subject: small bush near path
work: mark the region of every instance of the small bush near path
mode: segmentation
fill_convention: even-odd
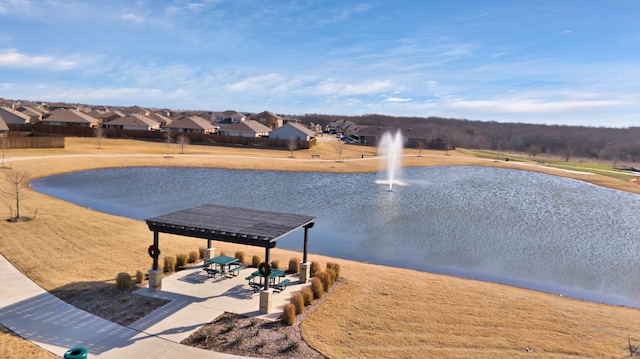
[[[321,281],[323,289],[325,292],[329,290],[331,285],[331,280],[330,275],[326,272],[322,271],[324,272],[319,272],[315,273],[315,278],[317,278]]]
[[[316,261],[312,261],[310,267],[310,275],[313,276],[318,272],[320,271],[320,263]]]
[[[125,290],[131,288],[132,284],[132,278],[130,274],[126,272],[120,272],[116,277],[116,287],[121,290]]]
[[[198,250],[193,250],[189,252],[188,264],[189,263],[195,263],[201,258],[200,253]]]
[[[280,264],[279,260],[275,260],[271,262],[271,267],[274,269],[280,269]]]
[[[295,322],[296,316],[296,309],[295,305],[290,303],[286,303],[284,306],[283,312],[281,317],[281,321],[284,325],[288,326],[292,326]]]
[[[334,282],[338,280],[339,278],[341,267],[339,263],[331,262],[327,262],[326,267],[327,270],[331,270],[334,271],[335,275]]]
[[[176,255],[176,267],[179,268],[183,268],[187,265],[189,256],[185,253],[181,253]]]
[[[137,270],[136,273],[136,284],[138,285],[142,285],[140,284],[144,283],[145,277],[144,272],[140,270]]]
[[[301,294],[303,297],[305,306],[309,306],[309,305],[313,304],[314,296],[312,289],[309,287],[303,287],[301,290]]]
[[[243,266],[246,262],[246,255],[244,251],[236,251],[234,257],[239,260],[239,261]]]
[[[300,259],[298,258],[291,258],[289,261],[288,271],[286,271],[290,274],[295,274],[300,272]]]
[[[294,305],[295,309],[295,314],[299,315],[300,313],[301,315],[304,310],[305,302],[303,296],[300,292],[296,292],[291,294],[290,303]]]
[[[261,257],[257,255],[254,255],[252,258],[252,267],[257,268],[262,262]]]
[[[164,262],[163,271],[166,273],[171,273],[175,272],[176,266],[176,258],[174,257],[169,257],[165,256],[164,258]]]
[[[315,299],[320,299],[323,297],[324,293],[324,288],[322,282],[319,278],[315,277],[314,277],[312,278],[311,279],[311,288],[313,292],[314,298]]]

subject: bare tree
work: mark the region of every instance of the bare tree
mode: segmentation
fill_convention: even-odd
[[[97,140],[98,144],[98,149],[101,149],[101,140],[104,136],[104,128],[99,125],[98,127],[94,128],[94,136]]]
[[[419,157],[423,156],[421,154],[422,151],[425,147],[425,142],[422,140],[418,141],[416,148],[417,146],[418,150],[418,157]]]
[[[287,144],[287,148],[289,149],[290,153],[290,158],[292,158],[294,157],[293,152],[294,151],[298,148],[296,140],[290,139]]]
[[[21,217],[20,210],[20,201],[24,198],[25,194],[25,189],[28,188],[28,183],[30,179],[29,174],[25,171],[11,170],[5,177],[5,182],[3,187],[3,191],[11,196],[15,200],[16,210],[16,216],[11,218],[19,221]]]
[[[345,148],[345,144],[344,141],[340,140],[337,142],[336,151],[336,152],[338,156],[338,162],[343,162],[343,156]]]
[[[183,154],[184,154],[184,146],[189,144],[190,142],[189,136],[188,136],[185,134],[180,134],[177,138],[177,142],[180,146],[180,153]]]
[[[171,129],[166,129],[165,133],[165,137],[167,146],[167,152],[165,157],[171,157],[170,152],[170,144],[172,143],[173,137],[173,133]]]
[[[0,139],[2,142],[2,166],[0,167],[4,168],[5,166],[5,158],[7,143],[7,135],[8,134],[4,133],[0,135]]]

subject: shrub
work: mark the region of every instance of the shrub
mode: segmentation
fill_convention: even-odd
[[[296,309],[294,305],[290,303],[286,303],[284,307],[283,313],[281,317],[281,322],[285,325],[290,326],[294,324],[295,323],[296,315]]]
[[[330,285],[332,285],[336,282],[337,278],[337,273],[332,269],[328,269],[324,272],[326,272],[328,276],[329,277]]]
[[[130,274],[126,272],[122,272],[117,274],[116,281],[117,288],[121,290],[125,290],[130,288],[132,284],[132,278]]]
[[[164,259],[164,265],[163,270],[166,274],[167,273],[175,272],[176,265],[176,261],[175,257],[170,257],[166,256],[162,259]]]
[[[204,258],[205,256],[205,247],[199,247],[198,250],[199,254],[199,258]]]
[[[328,273],[323,271],[324,272],[317,272],[314,277],[320,279],[321,283],[322,283],[323,289],[325,292],[329,291],[331,285],[331,281],[330,277]]]
[[[234,257],[239,260],[239,261],[243,266],[245,262],[246,263],[245,259],[246,257],[245,252],[241,251],[236,251]]]
[[[279,260],[275,260],[271,262],[271,267],[274,269],[280,269],[280,264]]]
[[[138,285],[142,284],[144,281],[145,277],[144,273],[140,270],[137,270],[136,273],[136,281]]]
[[[300,259],[298,258],[291,258],[289,261],[289,266],[288,273],[293,274],[299,273],[300,271]]]
[[[195,250],[191,250],[188,257],[188,263],[194,263],[198,261],[201,257],[200,256],[199,251]]]
[[[226,256],[226,252],[222,250],[221,250],[219,255],[222,256]]]
[[[181,268],[181,267],[185,267],[187,264],[189,256],[185,253],[181,253],[176,255],[176,267]]]
[[[293,340],[289,340],[287,344],[283,350],[286,353],[290,353],[294,352],[299,348],[299,344],[297,341]]]
[[[310,270],[310,274],[312,277],[315,276],[316,273],[320,271],[320,264],[316,261],[312,261],[311,263]]]
[[[304,303],[305,306],[310,305],[313,303],[314,298],[314,294],[311,288],[307,286],[308,287],[303,287],[300,292],[303,297]]]
[[[335,277],[334,281],[336,281],[339,279],[340,275],[340,271],[341,267],[339,263],[332,262],[328,262],[327,265],[326,264],[328,270],[333,270],[335,273]]]
[[[301,293],[300,292],[296,292],[291,295],[290,302],[292,304],[295,306],[296,314],[301,314],[304,310],[304,299]]]
[[[261,257],[257,255],[253,255],[252,260],[252,267],[256,268],[260,267],[259,266],[262,262]]]
[[[324,290],[322,281],[317,277],[313,277],[311,280],[311,289],[313,293],[314,299],[321,299],[324,294]]]

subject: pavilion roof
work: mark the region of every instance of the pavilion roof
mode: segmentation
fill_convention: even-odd
[[[207,204],[151,218],[146,220],[151,231],[236,243],[273,248],[277,239],[297,229],[308,225],[314,222],[315,217],[306,215],[266,211],[243,208]]]

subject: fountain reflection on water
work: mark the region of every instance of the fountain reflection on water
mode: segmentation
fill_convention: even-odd
[[[389,132],[384,133],[380,141],[378,148],[378,153],[382,154],[381,162],[381,166],[383,169],[386,164],[387,180],[378,180],[376,183],[389,185],[389,191],[393,191],[393,185],[404,185],[400,178],[402,150],[403,148],[403,138],[401,133],[399,130],[394,136]]]

